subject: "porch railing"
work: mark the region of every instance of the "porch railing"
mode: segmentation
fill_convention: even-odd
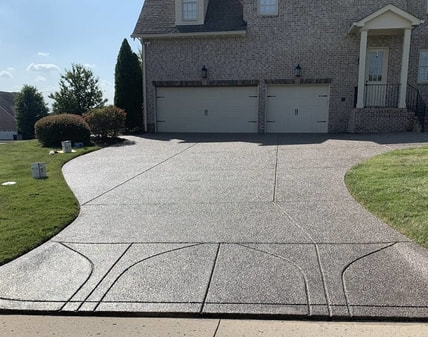
[[[408,84],[407,91],[406,103],[407,109],[415,113],[415,114],[420,124],[422,133],[424,130],[425,122],[425,118],[427,107],[427,106],[422,97],[418,89],[412,85]]]
[[[365,83],[364,100],[364,107],[368,108],[371,107],[398,107],[399,101],[400,84],[373,84]],[[358,87],[354,87],[354,107],[356,107],[357,103]]]
[[[398,107],[399,100],[400,84],[365,84],[364,103],[365,107]],[[407,87],[406,106],[408,110],[414,112],[421,127],[421,131],[424,131],[425,119],[428,110],[428,106],[424,101],[418,89],[409,83]],[[354,107],[357,107],[358,85],[354,89]]]
[[[399,99],[400,84],[365,84],[365,107],[398,107]]]

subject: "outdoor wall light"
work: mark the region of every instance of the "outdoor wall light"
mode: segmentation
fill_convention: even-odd
[[[208,75],[208,70],[205,65],[204,67],[203,65],[202,71],[201,69],[201,73],[202,79],[207,79]]]
[[[302,73],[302,69],[300,65],[301,64],[298,64],[295,69],[295,77],[299,78],[300,76],[301,78]]]

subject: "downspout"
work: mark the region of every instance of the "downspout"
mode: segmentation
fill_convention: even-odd
[[[140,41],[142,45],[142,57],[143,77],[143,116],[144,130],[147,134],[148,130],[148,126],[147,109],[147,90],[146,79],[147,75],[146,70],[146,43],[141,37]],[[148,41],[147,46],[150,45]]]

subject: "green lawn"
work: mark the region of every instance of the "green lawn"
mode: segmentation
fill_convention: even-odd
[[[46,241],[74,220],[79,211],[79,204],[64,180],[61,169],[64,163],[80,155],[96,150],[96,146],[78,149],[76,153],[49,155],[50,148],[41,148],[37,141],[19,141],[0,144],[0,265],[17,257]],[[31,167],[32,162],[46,162],[47,179],[32,179]],[[14,181],[18,184],[11,186],[2,186],[1,184],[7,181]]]
[[[352,168],[346,175],[345,180],[349,190],[355,198],[376,216],[419,244],[428,248],[428,146],[423,148],[399,150],[377,156]]]

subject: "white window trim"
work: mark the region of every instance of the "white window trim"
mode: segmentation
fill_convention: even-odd
[[[421,62],[422,60],[422,53],[427,53],[428,55],[428,49],[423,49],[419,51],[419,55],[418,70],[417,76],[418,80],[417,82],[420,83],[424,84],[428,84],[428,79],[426,80],[422,80],[419,76],[420,70],[422,66]],[[424,68],[427,67],[428,69],[428,65],[425,65]]]
[[[198,4],[198,0],[182,0],[182,21],[185,22],[193,22],[198,20],[198,15],[199,11]],[[193,18],[185,18],[185,13],[184,15],[185,8],[185,4],[188,3],[194,3],[196,7],[195,13],[195,17]]]
[[[279,3],[278,5],[279,0],[275,0],[276,9],[274,13],[262,13],[261,10],[261,0],[257,0],[258,7],[257,11],[259,16],[278,16],[278,9]]]

